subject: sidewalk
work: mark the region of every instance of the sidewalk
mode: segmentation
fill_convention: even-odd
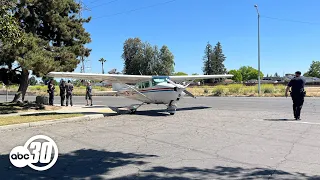
[[[28,115],[37,114],[56,113],[64,113],[62,114],[69,113],[80,113],[86,115],[99,114],[108,115],[116,113],[116,112],[111,109],[107,106],[99,105],[89,106],[79,105],[78,105],[71,106],[67,106],[69,107],[62,106],[61,109],[57,110],[48,111],[36,110],[27,112],[23,112],[8,114],[0,114],[0,119],[1,117],[10,116]],[[56,104],[54,106],[60,107],[60,105]]]
[[[60,123],[64,123],[80,121],[85,121],[99,119],[109,116],[116,115],[117,113],[109,108],[109,107],[101,105],[101,106],[97,105],[93,106],[85,106],[78,105],[71,107],[72,106],[66,107],[61,107],[61,109],[48,111],[36,110],[27,112],[23,112],[8,114],[0,114],[0,121],[2,117],[4,120],[5,118],[3,117],[16,117],[18,118],[22,116],[38,116],[57,115],[62,114],[60,115],[69,114],[82,114],[84,115],[79,117],[61,118],[53,119],[27,122],[17,123],[5,125],[0,125],[0,130],[16,129],[32,127],[39,126],[54,124]],[[55,106],[60,107],[60,106],[56,104]]]

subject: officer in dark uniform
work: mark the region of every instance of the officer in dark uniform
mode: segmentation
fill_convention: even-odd
[[[291,88],[290,96],[291,95],[293,103],[293,109],[294,117],[296,120],[300,120],[300,115],[302,107],[304,102],[304,98],[306,94],[304,87],[306,82],[304,78],[302,76],[301,78],[301,73],[302,72],[298,71],[295,73],[295,77],[288,83],[285,94],[286,98],[288,96],[288,92]]]
[[[89,81],[88,83],[87,81],[86,94],[85,98],[87,102],[86,106],[89,106],[88,100],[90,100],[90,106],[94,106],[92,104],[92,87]]]
[[[51,79],[48,84],[48,88],[49,98],[49,105],[53,106],[54,98],[54,92],[55,88],[53,79]]]
[[[61,106],[64,106],[64,103],[66,95],[66,85],[64,80],[63,79],[60,85],[59,84],[60,92],[61,102]]]
[[[73,106],[72,99],[73,84],[72,84],[70,80],[68,80],[68,83],[66,85],[66,99],[67,97],[66,102],[66,106],[68,106],[69,102],[69,98],[70,100],[70,105]]]

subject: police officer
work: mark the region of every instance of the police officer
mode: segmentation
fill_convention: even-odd
[[[64,106],[64,103],[66,95],[66,85],[64,80],[61,81],[63,82],[61,82],[59,87],[60,89],[61,104],[61,106]]]
[[[92,87],[90,83],[91,82],[87,82],[86,93],[86,97],[85,97],[87,102],[86,106],[89,106],[88,100],[90,100],[90,106],[92,106]]]
[[[68,106],[69,102],[69,98],[70,100],[70,105],[73,106],[72,99],[73,84],[72,84],[70,80],[68,80],[68,83],[66,85],[66,99],[67,97],[66,102],[66,106]]]
[[[302,76],[301,78],[301,73],[302,72],[298,71],[296,72],[295,73],[295,77],[288,83],[285,94],[286,98],[288,96],[288,92],[290,89],[291,87],[291,91],[290,93],[293,103],[293,109],[294,117],[296,120],[300,120],[300,115],[302,107],[304,102],[304,98],[306,94],[304,87],[306,82],[304,78]]]
[[[54,98],[54,92],[55,88],[53,79],[51,79],[48,84],[48,88],[49,98],[49,105],[53,106]]]

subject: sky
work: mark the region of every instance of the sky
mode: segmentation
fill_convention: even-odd
[[[260,50],[261,70],[265,75],[277,73],[281,75],[299,70],[304,73],[308,70],[313,60],[319,60],[320,54],[319,45],[320,35],[320,13],[319,9],[320,1],[316,0],[299,0],[191,0],[82,0],[88,9],[82,12],[83,17],[92,17],[92,21],[84,26],[91,35],[92,43],[85,45],[93,50],[88,60],[86,72],[101,73],[101,64],[98,60],[102,58],[106,59],[105,72],[115,68],[119,71],[123,71],[123,60],[121,56],[124,41],[129,38],[139,37],[143,41],[158,46],[167,45],[174,56],[176,72],[182,71],[190,74],[195,73],[202,74],[204,49],[208,41],[213,46],[219,41],[222,46],[226,59],[224,63],[227,70],[237,69],[241,66],[251,66],[258,69],[258,25],[257,11],[253,5],[257,4],[260,12]],[[80,73],[80,65],[75,71]]]

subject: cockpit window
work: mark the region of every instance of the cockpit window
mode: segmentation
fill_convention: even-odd
[[[167,82],[166,80],[170,77],[162,76],[164,77],[153,77],[152,80],[152,85],[154,86],[160,83]]]

